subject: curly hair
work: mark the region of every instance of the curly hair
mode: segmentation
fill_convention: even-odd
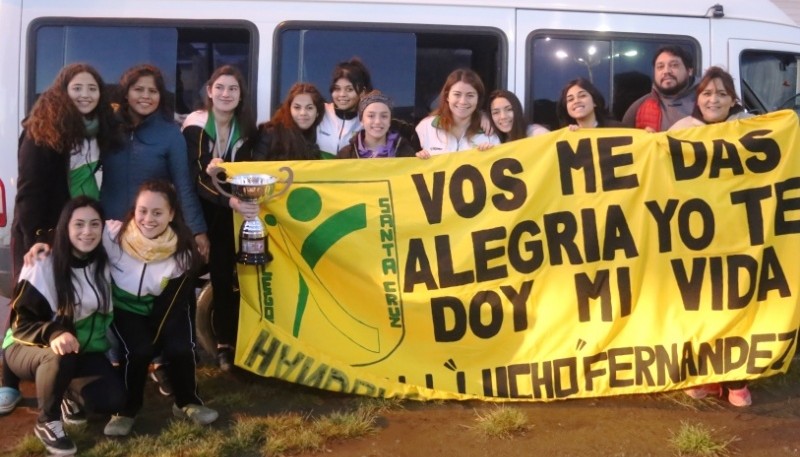
[[[63,67],[52,84],[37,99],[29,115],[22,123],[26,135],[38,145],[48,147],[59,153],[68,154],[81,145],[87,136],[84,117],[70,97],[68,91],[69,84],[79,73],[87,73],[93,77],[99,88],[99,97],[97,107],[87,116],[99,120],[99,130],[97,136],[98,145],[102,153],[116,147],[119,140],[107,87],[96,69],[86,63],[74,63]]]

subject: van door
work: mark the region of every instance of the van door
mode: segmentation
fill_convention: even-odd
[[[800,60],[800,44],[781,43],[755,40],[729,39],[728,44],[729,60],[733,77],[740,85],[740,96],[746,109],[754,113],[764,113],[784,109],[792,109],[800,114],[800,75],[798,71]],[[738,70],[738,75],[733,73]]]
[[[709,27],[707,18],[644,15],[632,13],[613,13],[519,10],[517,15],[516,50],[516,92],[525,105],[528,119],[554,129],[558,127],[555,117],[555,106],[562,88],[568,81],[580,77],[591,80],[606,99],[606,104],[614,118],[620,119],[629,105],[650,90],[652,82],[652,62],[656,49],[665,44],[677,44],[690,50],[695,57],[696,68],[708,59]]]

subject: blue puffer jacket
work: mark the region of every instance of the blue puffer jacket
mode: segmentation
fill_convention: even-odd
[[[188,225],[194,234],[206,232],[206,226],[194,185],[191,180],[185,141],[177,125],[154,113],[147,117],[127,136],[120,150],[110,152],[103,157],[103,175],[101,193],[101,202],[107,219],[122,220],[133,204],[139,186],[144,182],[151,179],[165,179],[172,182],[177,191],[182,211]]]

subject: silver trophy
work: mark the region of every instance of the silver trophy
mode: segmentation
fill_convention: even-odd
[[[293,179],[293,171],[288,167],[281,167],[280,171],[287,173],[288,177],[282,181],[276,177],[268,174],[242,174],[227,178],[225,181],[220,180],[218,176],[224,173],[224,169],[220,167],[214,167],[207,172],[211,177],[214,185],[219,192],[225,196],[237,198],[242,201],[256,203],[263,203],[269,200],[276,198],[286,192],[292,183]],[[247,219],[242,223],[239,233],[239,251],[237,255],[237,262],[249,265],[264,265],[272,260],[272,256],[269,252],[265,226],[257,216],[255,219]],[[221,187],[222,182],[229,183],[231,190],[230,194]],[[280,191],[275,191],[276,185],[280,183],[285,184]]]

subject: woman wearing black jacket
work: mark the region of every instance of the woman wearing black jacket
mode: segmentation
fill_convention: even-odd
[[[115,148],[120,142],[105,84],[96,70],[87,64],[75,63],[66,66],[61,70],[51,86],[40,95],[27,118],[22,122],[23,130],[18,151],[18,176],[14,220],[11,232],[12,269],[15,280],[23,264],[23,257],[34,244],[40,242],[51,244],[55,227],[62,209],[70,198],[85,194],[99,199],[100,156]],[[10,413],[21,399],[18,387],[19,381],[3,364],[3,385],[0,389],[0,414]]]
[[[316,128],[322,120],[324,113],[324,101],[321,94],[314,85],[307,83],[296,83],[291,87],[287,96],[270,121],[259,125],[259,139],[253,150],[253,159],[259,161],[310,160],[322,159],[320,150],[316,142]]]
[[[213,291],[214,306],[213,326],[217,340],[217,361],[222,371],[230,371],[232,367],[238,327],[239,296],[235,273],[235,243],[233,229],[233,210],[237,211],[246,218],[258,217],[258,205],[220,194],[213,185],[211,178],[205,171],[210,163],[244,161],[251,159],[251,149],[255,126],[249,106],[247,88],[241,72],[233,66],[225,65],[214,71],[207,84],[205,109],[192,112],[183,123],[182,132],[186,142],[194,180],[208,228],[208,236],[213,242],[210,247],[208,268]]]
[[[85,196],[68,201],[58,221],[50,255],[22,268],[11,312],[12,325],[3,342],[8,367],[21,379],[35,380],[40,413],[33,431],[51,455],[73,455],[77,448],[64,431],[63,422],[74,424],[85,422],[84,409],[101,413],[112,413],[124,404],[124,388],[119,377],[105,355],[110,345],[106,334],[113,317],[108,256],[102,245],[103,219],[101,207],[97,201]]]

